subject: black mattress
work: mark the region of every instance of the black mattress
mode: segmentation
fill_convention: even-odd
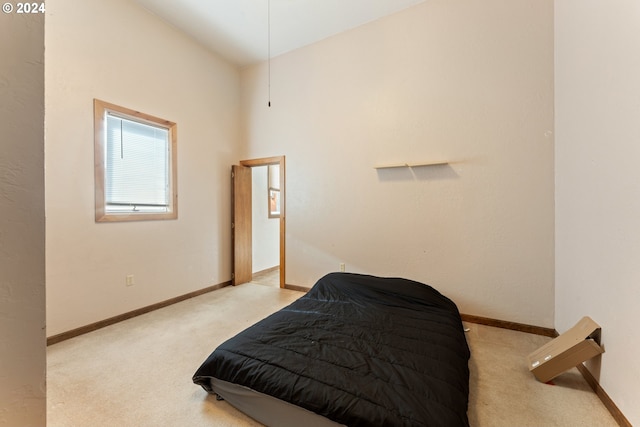
[[[452,301],[428,285],[401,278],[385,278],[347,273],[331,273],[320,279],[306,295],[220,345],[196,371],[192,381],[212,393],[211,378],[243,386],[311,411],[337,423],[354,426],[468,426],[467,412],[469,383],[468,362],[470,355],[458,309]]]

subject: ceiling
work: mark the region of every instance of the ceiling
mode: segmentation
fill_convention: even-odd
[[[236,65],[243,66],[262,61],[315,42],[355,27],[391,14],[427,0],[169,0],[133,0],[187,34],[212,51],[220,55]]]

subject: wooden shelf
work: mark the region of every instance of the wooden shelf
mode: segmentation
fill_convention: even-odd
[[[445,165],[449,163],[446,161],[431,161],[433,162],[415,163],[411,163],[394,164],[382,165],[374,166],[375,169],[382,169],[405,168],[412,168],[432,166]]]

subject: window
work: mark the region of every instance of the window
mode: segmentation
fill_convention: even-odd
[[[101,101],[94,100],[96,222],[172,219],[177,218],[176,125],[175,123]]]

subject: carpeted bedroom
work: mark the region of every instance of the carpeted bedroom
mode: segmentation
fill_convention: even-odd
[[[630,0],[236,0],[211,2],[207,0],[48,0],[27,14],[9,1],[0,17],[0,83],[3,137],[0,170],[0,426],[200,426],[287,425],[337,425],[604,426],[640,424],[640,331],[637,325],[640,242],[638,89],[640,85],[638,4]],[[597,355],[543,384],[530,372],[552,356],[527,357],[587,316],[598,322]],[[321,417],[280,416],[287,404]],[[261,220],[238,226],[237,205]],[[251,185],[239,186],[234,172],[254,169]],[[348,282],[336,285],[318,281],[334,270]],[[263,272],[246,284],[237,265],[242,257],[246,273]],[[361,287],[357,282],[366,274],[376,278]],[[111,173],[127,162],[127,174]],[[250,213],[248,201],[264,210]],[[266,366],[279,366],[274,379]]]
[[[212,349],[241,331],[302,297],[303,293],[255,283],[248,283],[234,287],[227,287],[176,304],[48,347],[48,427],[85,426],[131,426],[142,427],[194,425],[229,426],[257,426],[261,424],[192,383],[191,377]],[[476,427],[549,426],[617,426],[616,422],[580,374],[575,368],[557,377],[552,385],[539,383],[528,370],[525,356],[551,339],[543,336],[471,323],[464,321],[465,335],[470,351],[469,399],[468,414],[469,425]]]

